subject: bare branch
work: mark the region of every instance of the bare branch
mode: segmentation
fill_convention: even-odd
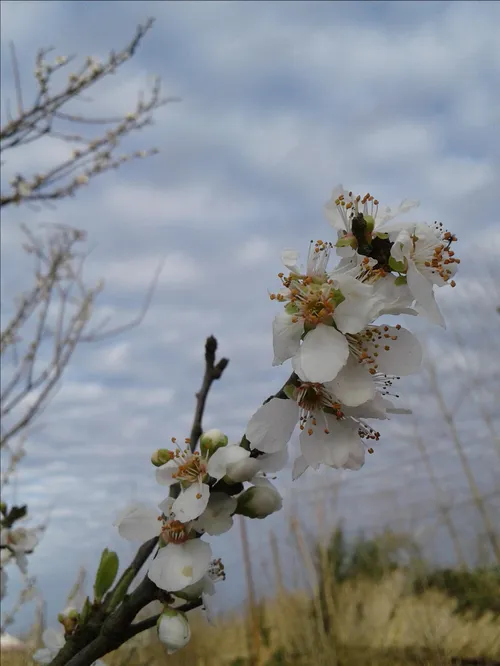
[[[229,363],[229,359],[223,358],[215,365],[215,355],[217,348],[217,341],[215,337],[211,336],[207,338],[205,346],[205,371],[201,389],[196,395],[197,400],[194,419],[190,436],[190,447],[193,452],[202,433],[202,421],[207,397],[213,381],[218,380]]]

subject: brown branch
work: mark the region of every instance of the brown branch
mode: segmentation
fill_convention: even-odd
[[[213,381],[218,380],[230,361],[224,357],[215,365],[215,356],[217,348],[217,340],[213,335],[207,338],[205,346],[205,373],[200,391],[196,395],[197,402],[194,419],[190,436],[190,445],[191,451],[195,451],[197,443],[203,431],[202,426],[202,420],[205,408],[207,397]]]

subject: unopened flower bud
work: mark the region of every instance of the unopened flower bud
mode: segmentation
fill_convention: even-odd
[[[212,429],[203,433],[200,439],[200,444],[202,455],[206,456],[210,456],[218,449],[227,445],[228,443],[228,437],[221,431],[217,429]]]
[[[80,618],[80,614],[76,608],[71,606],[69,606],[62,611],[62,612],[58,614],[58,620],[63,626],[66,633],[71,634],[75,629],[77,625]]]
[[[159,449],[153,453],[151,457],[151,461],[154,466],[160,467],[168,462],[174,458],[174,452],[168,449]]]
[[[238,498],[238,503],[236,513],[251,518],[255,518],[262,519],[279,510],[282,508],[282,499],[280,495],[274,487],[265,485],[267,486],[254,486],[246,490]]]
[[[161,615],[157,623],[157,627],[159,639],[167,648],[167,653],[172,654],[178,650],[186,646],[190,640],[191,634],[189,623],[185,614],[174,609],[166,608]]]

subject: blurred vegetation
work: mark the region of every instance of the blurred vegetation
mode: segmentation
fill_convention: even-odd
[[[500,571],[498,567],[484,567],[474,570],[433,569],[423,557],[411,536],[387,530],[370,538],[360,535],[352,540],[340,525],[325,546],[316,545],[312,554],[317,581],[311,592],[282,590],[273,598],[260,601],[255,610],[253,626],[249,615],[231,613],[219,618],[215,626],[208,625],[200,612],[191,615],[192,639],[188,647],[169,657],[151,629],[104,659],[109,666],[157,666],[164,663],[174,666],[486,666],[500,666]],[[31,659],[5,654],[2,662],[3,666],[31,666]]]

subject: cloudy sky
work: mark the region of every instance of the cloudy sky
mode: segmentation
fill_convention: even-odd
[[[498,492],[498,393],[500,365],[493,329],[498,326],[500,233],[497,199],[500,182],[500,49],[497,38],[500,4],[485,2],[13,2],[2,3],[2,98],[14,97],[7,41],[15,42],[26,99],[33,90],[32,73],[37,48],[53,45],[54,55],[105,56],[128,43],[138,23],[153,15],[157,21],[134,58],[73,109],[97,117],[128,113],[154,74],[161,77],[165,94],[183,99],[155,112],[155,125],[128,141],[128,149],[158,147],[160,154],[101,177],[74,199],[50,208],[8,210],[2,217],[2,317],[8,318],[14,297],[29,286],[29,264],[21,253],[20,221],[35,229],[42,223],[65,223],[87,230],[92,251],[85,265],[89,283],[103,277],[107,283],[94,316],[120,324],[136,316],[159,261],[165,262],[149,312],[139,329],[77,350],[62,386],[30,438],[14,489],[17,501],[28,502],[34,520],[50,519],[49,530],[31,562],[54,618],[80,565],[93,569],[101,549],[114,546],[126,559],[133,549],[119,540],[111,525],[115,515],[129,500],[161,501],[148,459],[153,450],[189,433],[195,394],[201,380],[204,338],[213,333],[231,364],[210,397],[204,427],[218,427],[237,440],[254,409],[288,377],[289,367],[272,368],[271,320],[276,310],[266,293],[276,287],[283,247],[307,250],[309,239],[333,236],[321,212],[333,186],[340,182],[351,190],[374,193],[383,204],[395,205],[405,198],[419,199],[418,220],[441,221],[458,236],[462,262],[458,288],[441,290],[439,298],[450,324],[446,332],[412,320],[407,325],[425,335],[428,357],[446,402],[457,418],[459,443],[465,447],[481,493]],[[445,502],[457,502],[457,520],[469,525],[479,523],[466,501],[469,491],[453,439],[425,373],[400,385],[401,394],[417,418],[397,417],[383,430],[383,441],[359,474],[305,474],[292,496],[286,471],[279,482],[286,498],[284,514],[249,528],[260,592],[266,587],[269,529],[284,535],[283,517],[296,506],[310,534],[315,531],[318,500],[333,522],[335,505],[351,530],[415,518],[436,517],[436,495],[417,442],[424,441]],[[2,172],[2,192],[14,174],[44,171],[67,157],[71,148],[61,141],[45,139],[7,155]],[[214,540],[213,551],[224,558],[229,578],[218,599],[221,608],[244,601],[244,589],[238,526],[230,533]],[[293,552],[285,540],[282,548],[291,562]],[[339,495],[331,490],[341,480]]]

